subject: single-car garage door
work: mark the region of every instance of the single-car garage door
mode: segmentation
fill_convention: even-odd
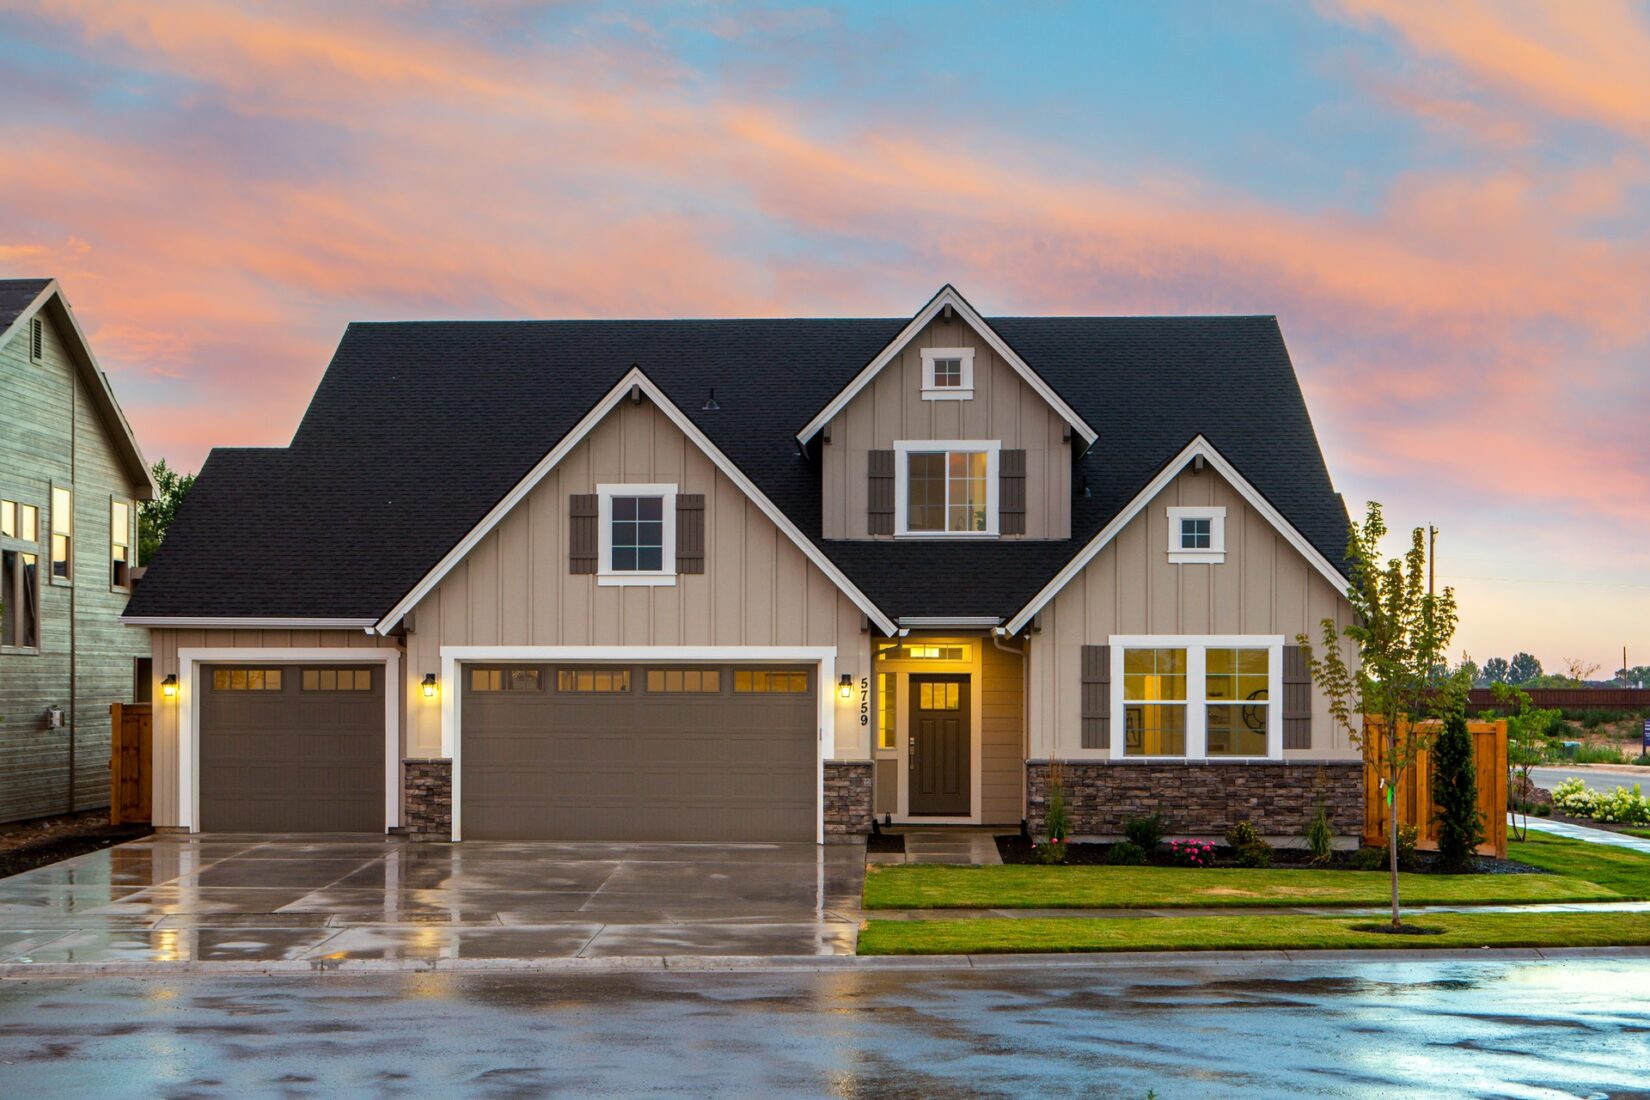
[[[818,713],[814,670],[806,667],[516,665],[465,666],[461,738],[461,829],[465,839],[724,841],[813,841],[818,818]]]
[[[203,667],[199,693],[200,796],[201,828],[214,831],[292,832],[384,832],[385,822],[384,674],[382,666],[220,665]]]

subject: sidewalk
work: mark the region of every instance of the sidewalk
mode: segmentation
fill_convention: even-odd
[[[1529,830],[1587,842],[1628,849],[1643,854],[1650,855],[1650,840],[1621,833],[1587,827],[1530,816],[1527,822]]]

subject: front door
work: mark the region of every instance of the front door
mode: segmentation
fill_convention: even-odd
[[[971,736],[969,675],[911,675],[909,681],[912,716],[908,753],[910,815],[970,816],[971,810],[971,772],[970,749]]]

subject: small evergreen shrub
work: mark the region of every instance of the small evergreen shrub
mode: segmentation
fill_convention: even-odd
[[[1226,843],[1234,850],[1240,866],[1256,868],[1268,867],[1272,864],[1273,851],[1271,845],[1264,840],[1249,821],[1241,821],[1232,825],[1225,834]]]
[[[1479,810],[1472,736],[1468,730],[1465,716],[1458,712],[1449,715],[1431,750],[1433,797],[1438,833],[1438,858],[1440,866],[1446,871],[1460,871],[1469,867],[1479,844],[1485,839],[1482,818]]]
[[[1333,834],[1324,804],[1320,801],[1315,815],[1307,827],[1305,837],[1310,855],[1311,862],[1318,864],[1327,863],[1333,856]]]
[[[1347,859],[1347,867],[1352,870],[1367,871],[1375,871],[1383,869],[1387,861],[1387,853],[1381,849],[1369,847],[1362,847],[1351,853]]]
[[[1106,852],[1105,859],[1106,863],[1113,865],[1128,865],[1135,866],[1147,864],[1147,853],[1137,845],[1129,841],[1123,841],[1111,845]]]
[[[1128,819],[1125,823],[1124,832],[1128,841],[1149,854],[1155,851],[1160,845],[1167,831],[1167,824],[1160,813],[1154,813],[1146,817]]]
[[[1417,825],[1409,824],[1399,826],[1397,841],[1397,853],[1399,870],[1405,870],[1414,867],[1416,863],[1416,855],[1419,836],[1419,829]]]

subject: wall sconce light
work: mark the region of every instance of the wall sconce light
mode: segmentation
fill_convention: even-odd
[[[167,698],[176,698],[178,691],[178,677],[176,673],[165,675],[162,681],[161,688],[163,696]]]
[[[436,697],[438,690],[438,682],[435,673],[426,673],[421,682],[422,690],[424,697],[428,698],[432,698]]]
[[[852,699],[853,689],[851,678],[848,673],[843,673],[840,678],[838,689],[839,697],[844,700]]]

